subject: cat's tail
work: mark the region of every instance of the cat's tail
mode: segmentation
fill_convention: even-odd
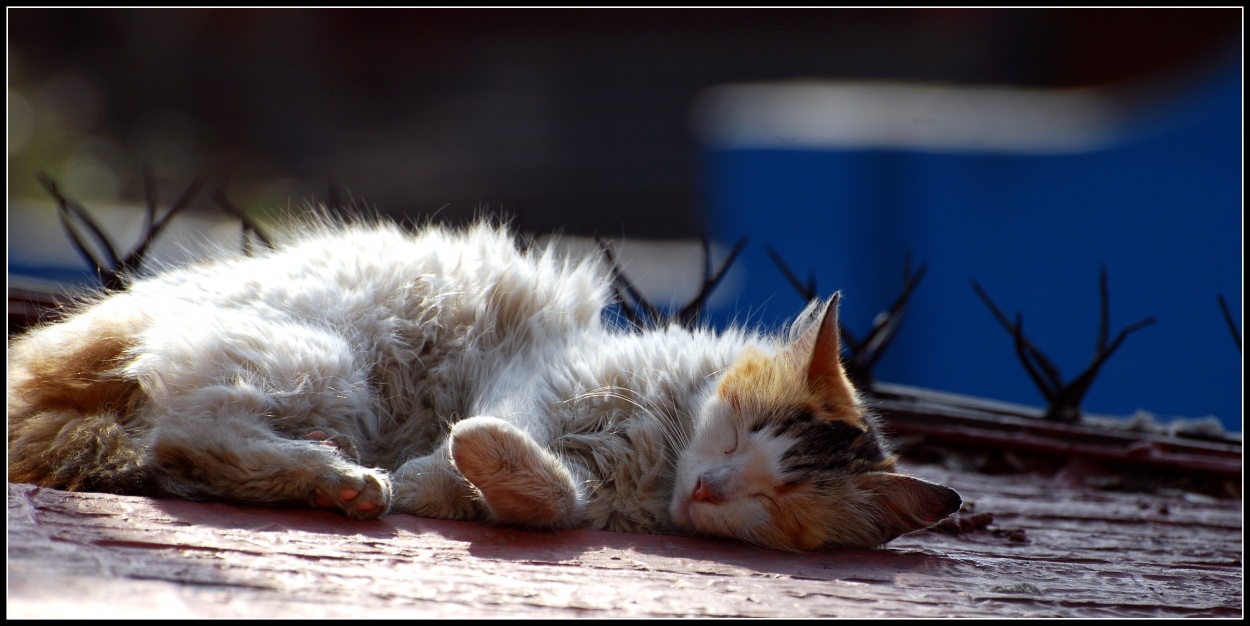
[[[116,315],[106,301],[62,322],[40,327],[10,342],[7,365],[8,448],[8,480],[76,491],[144,492],[148,483],[144,447],[128,426],[143,398],[138,382],[120,375],[128,349],[133,346],[143,323],[141,315]]]

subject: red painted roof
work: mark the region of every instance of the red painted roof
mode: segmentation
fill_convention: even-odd
[[[543,533],[395,514],[362,523],[326,511],[262,508],[97,494],[78,494],[9,484],[8,617],[607,617],[726,616],[775,617],[1237,617],[1243,612],[1241,502],[1175,490],[1152,494],[1114,492],[1064,484],[1074,476],[999,475],[912,465],[906,469],[957,488],[971,507],[944,529],[903,536],[879,550],[846,550],[794,554],[718,540],[586,531]]]

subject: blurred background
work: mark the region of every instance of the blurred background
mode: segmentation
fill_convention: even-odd
[[[105,216],[119,245],[137,237],[147,165],[166,205],[197,175],[260,222],[309,202],[348,201],[391,216],[462,221],[485,211],[507,215],[524,234],[599,235],[625,244],[625,270],[657,303],[679,303],[693,296],[701,279],[700,232],[709,230],[718,260],[743,235],[751,239],[711,303],[708,319],[775,326],[797,313],[804,301],[765,252],[771,246],[802,279],[813,277],[821,295],[844,290],[843,322],[863,333],[901,291],[905,264],[929,263],[900,332],[875,372],[881,380],[1036,405],[1043,401],[1016,359],[1011,340],[969,285],[976,279],[1010,317],[1022,312],[1027,335],[1072,379],[1091,361],[1098,332],[1100,266],[1108,268],[1111,333],[1149,315],[1158,322],[1133,334],[1109,361],[1087,397],[1086,410],[1113,415],[1218,416],[1229,430],[1241,431],[1243,359],[1216,301],[1225,297],[1240,335],[1242,310],[1242,9],[581,10],[8,10],[9,282],[35,285],[92,278],[57,224],[55,203],[35,178],[44,171],[70,196]],[[238,226],[202,193],[165,238],[237,237]],[[168,245],[171,256],[191,244]]]

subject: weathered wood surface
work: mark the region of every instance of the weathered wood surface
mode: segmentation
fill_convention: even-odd
[[[1240,434],[1223,433],[1202,439],[1176,436],[1166,432],[1124,430],[1126,420],[1103,416],[1085,416],[1081,423],[1061,423],[1043,419],[1044,410],[1033,407],[902,385],[878,382],[866,399],[886,420],[892,433],[916,436],[927,445],[955,444],[975,449],[1004,450],[1052,457],[1061,464],[1075,460],[1115,466],[1118,470],[1160,472],[1166,477],[1186,476],[1192,478],[1233,482],[1237,488],[1231,493],[1240,493],[1242,449]],[[1165,430],[1167,426],[1155,424],[1156,430]]]
[[[74,494],[19,484],[9,484],[8,617],[573,617],[577,616],[924,617],[1234,617],[1242,615],[1242,502],[1176,492],[1166,495],[1108,492],[1068,486],[1059,478],[987,475],[916,465],[907,469],[957,488],[974,507],[960,516],[965,533],[932,531],[899,538],[884,549],[791,554],[726,541],[588,531],[542,533],[394,514],[372,522],[355,522],[326,511],[271,509],[94,494]]]

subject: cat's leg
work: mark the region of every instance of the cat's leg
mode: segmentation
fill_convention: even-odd
[[[410,460],[389,475],[393,486],[392,510],[430,518],[463,520],[487,519],[503,523],[547,528],[576,526],[580,521],[581,497],[572,474],[557,458],[544,450],[522,432],[494,418],[482,417],[463,421],[453,429],[452,435],[429,454]],[[451,449],[453,442],[458,448],[455,454]],[[469,473],[462,475],[462,468],[467,468]]]
[[[385,472],[360,466],[345,457],[340,449],[316,439],[296,440],[277,434],[261,417],[263,411],[248,411],[253,404],[236,392],[232,402],[220,403],[224,389],[209,389],[199,393],[216,395],[212,402],[223,408],[210,415],[181,412],[165,415],[153,432],[149,453],[157,473],[157,480],[166,492],[194,499],[221,499],[254,504],[303,505],[337,509],[354,519],[371,519],[387,513],[391,498],[390,482]]]
[[[142,384],[147,397],[146,422],[153,424],[148,450],[162,487],[184,497],[222,499],[259,504],[298,504],[336,508],[356,519],[376,518],[389,510],[391,490],[385,471],[360,466],[358,458],[370,459],[369,449],[358,449],[356,444],[377,433],[370,385],[349,344],[334,329],[285,319],[268,319],[260,312],[204,307],[184,315],[166,315],[144,333],[125,372]]]
[[[580,482],[559,458],[541,446],[523,431],[500,419],[487,416],[479,416],[459,421],[452,429],[449,440],[449,452],[456,468],[479,492],[491,519],[503,523],[546,528],[574,527],[581,523],[585,496],[579,486]]]
[[[322,445],[334,450],[345,459],[354,464],[360,464],[360,455],[354,439],[348,435],[329,429],[318,429],[313,430],[303,437],[306,440],[317,441]],[[323,508],[340,508],[328,497],[319,490],[314,496],[314,505]]]
[[[430,454],[411,459],[390,474],[393,487],[392,510],[426,517],[459,520],[487,519],[487,514],[472,486],[453,466],[446,439]]]

